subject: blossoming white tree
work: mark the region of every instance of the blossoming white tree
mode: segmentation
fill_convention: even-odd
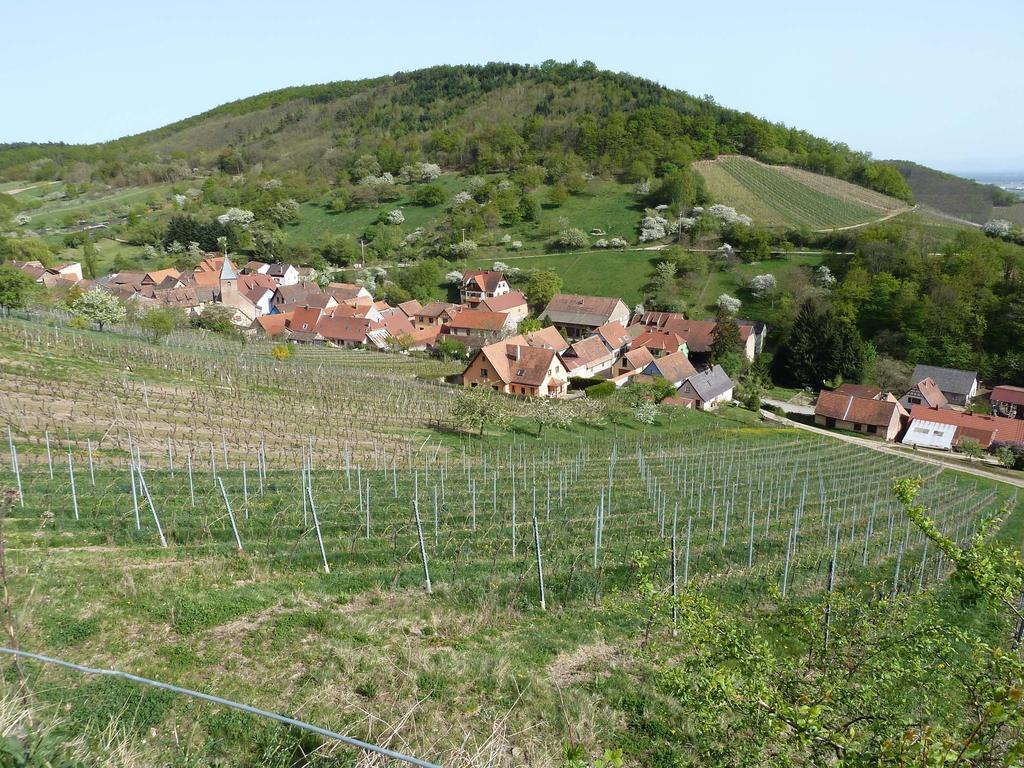
[[[224,225],[236,225],[246,230],[255,220],[255,214],[251,211],[235,207],[227,209],[229,210],[217,217],[218,222]]]
[[[1004,219],[992,219],[985,223],[982,228],[985,233],[992,236],[1001,237],[1008,237],[1012,231],[1012,223]]]
[[[815,284],[822,288],[829,289],[833,287],[837,281],[828,266],[822,265],[816,270],[814,278]]]
[[[736,314],[739,310],[742,304],[740,300],[727,294],[723,293],[716,299],[716,306],[725,311],[731,314]]]
[[[777,280],[775,276],[771,274],[761,274],[751,278],[748,284],[749,289],[752,295],[759,298],[764,297],[774,292],[777,288]]]
[[[405,220],[404,214],[400,209],[395,209],[388,212],[385,217],[385,222],[390,225],[401,225]]]

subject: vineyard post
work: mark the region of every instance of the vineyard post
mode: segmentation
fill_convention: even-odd
[[[129,460],[129,466],[131,485],[134,515],[135,516],[136,530],[141,530],[141,526],[140,515],[138,505],[138,491],[136,487],[134,456]]]
[[[11,461],[11,469],[14,473],[16,464],[15,457],[15,452],[12,429],[9,423],[7,430],[9,444],[9,448]]]
[[[190,498],[191,508],[195,510],[195,499],[193,475],[192,462],[192,454],[190,450],[187,459]]]
[[[309,504],[314,524],[316,534],[319,546],[321,552],[324,570],[325,574],[330,574],[330,569],[327,558],[318,517],[313,500],[311,487],[307,486],[306,491],[309,497]]]
[[[243,511],[244,519],[249,519],[249,503],[247,479],[247,471],[246,462],[243,461],[242,466],[243,492]]]
[[[142,472],[141,468],[139,468],[138,475],[141,486],[145,494],[146,499],[157,528],[159,537],[162,547],[166,548],[168,546],[152,498]]]
[[[684,587],[688,587],[689,577],[689,569],[691,545],[692,523],[692,516],[688,516],[685,554],[684,565]]]
[[[234,515],[229,501],[226,492],[222,479],[218,477],[218,482],[229,518],[238,551],[243,552],[243,546],[241,542]]]
[[[421,560],[423,568],[426,585],[426,590],[428,594],[432,594],[432,587],[430,578],[429,569],[423,534],[421,519],[419,511],[419,504],[418,499],[414,498],[414,510],[421,556]]]
[[[89,470],[91,485],[95,487],[94,465],[91,439],[87,438],[87,451]]]
[[[677,565],[678,561],[677,540],[677,525],[678,505],[676,505],[673,514],[673,520],[671,532],[671,581],[672,609],[672,620],[673,624],[672,633],[673,637],[677,636],[678,610],[677,600],[678,598],[678,578]]]
[[[168,435],[167,441],[168,465],[170,477],[174,478],[174,468],[173,451],[171,438]]]
[[[536,514],[533,514],[533,527],[537,564],[540,592],[540,604],[542,610],[546,610],[545,588],[542,564],[541,549],[538,522]]]
[[[46,430],[44,434],[45,434],[45,440],[47,455],[49,474],[50,480],[54,479],[52,456],[49,435],[48,430]]]
[[[903,546],[901,543],[898,547],[893,584],[890,597],[895,598],[898,592],[898,588],[901,564],[903,552]]]
[[[12,443],[11,447],[12,451],[12,455],[13,467],[15,475],[20,505],[23,509],[25,506],[24,496],[16,447]]]
[[[371,535],[371,522],[370,499],[370,481],[367,477],[366,484],[366,493],[365,516],[366,539],[369,539]]]
[[[832,609],[831,598],[834,588],[834,583],[836,562],[838,554],[838,544],[840,532],[840,526],[837,522],[835,529],[835,540],[832,555],[829,561],[827,588],[828,596],[826,604],[823,651],[827,654],[829,644],[831,619]]]
[[[75,520],[79,520],[79,511],[75,479],[73,467],[73,461],[70,448],[69,447],[68,456],[68,468],[69,472],[71,493],[73,505],[73,509]]]
[[[793,532],[791,529],[787,534],[787,542],[785,559],[781,595],[783,599],[786,597],[788,586],[788,582],[791,552],[793,540]]]

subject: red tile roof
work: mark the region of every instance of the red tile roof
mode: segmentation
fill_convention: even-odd
[[[464,273],[463,278],[462,285],[464,289],[475,290],[492,293],[497,290],[499,283],[504,280],[503,272],[490,270],[469,270]]]
[[[1000,385],[994,387],[990,395],[990,400],[994,402],[998,402],[1019,405],[1024,405],[1024,388],[1007,385]]]
[[[889,427],[894,413],[902,410],[898,403],[887,400],[878,400],[863,398],[837,392],[821,391],[815,409],[815,415],[853,423]]]
[[[984,449],[994,442],[1008,442],[1024,444],[1024,420],[961,412],[948,409],[935,409],[920,405],[915,405],[910,412],[911,419],[954,425],[958,427],[957,438],[966,437],[977,440]]]
[[[486,298],[481,302],[479,306],[489,311],[496,312],[506,312],[512,309],[522,307],[527,305],[527,301],[525,297],[521,292],[513,291],[512,292],[498,296]]]
[[[881,389],[865,385],[853,383],[843,383],[833,391],[834,392],[872,400],[881,394]]]
[[[457,314],[445,324],[448,328],[462,330],[501,331],[508,319],[504,313],[485,311],[486,310],[465,309]]]

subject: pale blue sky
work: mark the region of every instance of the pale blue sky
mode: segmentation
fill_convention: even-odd
[[[1023,1],[1007,0],[971,3],[942,0],[731,2],[515,2],[362,2],[176,0],[170,3],[1,0],[0,27],[4,28],[0,77],[0,141],[33,140],[100,141],[156,127],[232,100],[283,86],[371,76],[443,63],[591,59],[601,68],[629,72],[831,138],[884,158],[907,158],[952,171],[1024,170]]]

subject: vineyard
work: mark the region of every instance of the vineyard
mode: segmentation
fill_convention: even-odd
[[[695,167],[705,179],[711,196],[717,201],[731,206],[749,215],[761,226],[806,227],[816,231],[864,224],[908,208],[903,202],[844,181],[793,168],[769,166],[746,157],[733,155],[696,163]]]
[[[628,712],[637,695],[656,696],[639,675],[631,595],[639,573],[649,570],[662,593],[713,599],[762,624],[834,591],[864,604],[927,596],[944,584],[953,568],[910,521],[890,491],[896,478],[924,475],[920,497],[945,533],[967,541],[986,517],[1011,499],[1007,487],[780,427],[762,426],[740,412],[662,414],[655,425],[614,424],[549,431],[541,439],[517,428],[479,440],[438,431],[451,390],[439,382],[452,366],[425,359],[355,351],[309,350],[280,363],[265,348],[183,333],[162,347],[128,335],[97,334],[9,318],[2,322],[3,398],[8,456],[0,467],[0,486],[20,491],[3,526],[19,647],[96,666],[123,670],[264,707],[446,766],[562,765],[562,746],[572,741],[588,754],[625,744],[632,765],[681,760],[688,745],[666,735],[638,740]],[[109,679],[83,680],[62,669],[24,666],[35,709],[77,733],[103,734],[113,720],[149,762],[192,764],[292,764],[309,750],[326,764],[384,765],[381,758],[301,737],[251,716]],[[667,644],[686,619],[665,605],[651,634]],[[7,693],[16,691],[14,671],[7,670]]]

